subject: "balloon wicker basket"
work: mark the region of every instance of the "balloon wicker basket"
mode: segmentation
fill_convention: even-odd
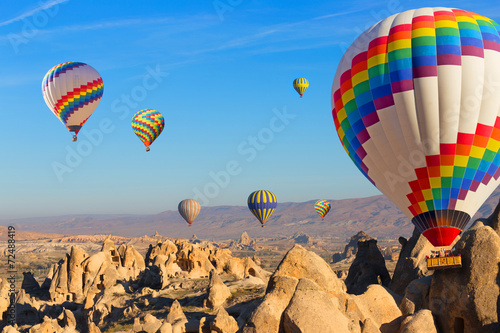
[[[447,269],[454,268],[458,268],[462,267],[461,254],[455,255],[451,252],[453,251],[441,249],[440,251],[431,250],[431,256],[427,256],[427,266],[428,270]]]

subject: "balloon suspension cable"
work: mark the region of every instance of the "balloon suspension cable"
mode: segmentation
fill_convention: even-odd
[[[72,141],[75,142],[77,141],[77,135],[75,135],[77,134],[73,135]]]
[[[147,146],[146,151],[149,152],[150,150],[149,146],[148,148]]]

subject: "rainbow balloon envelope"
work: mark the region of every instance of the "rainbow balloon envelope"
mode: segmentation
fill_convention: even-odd
[[[151,109],[144,109],[137,112],[133,117],[131,125],[134,132],[144,144],[146,147],[146,151],[150,150],[149,146],[156,140],[163,130],[164,126],[164,118],[161,113],[155,110]]]
[[[319,214],[322,220],[323,220],[326,215],[327,215],[331,208],[331,203],[325,200],[320,200],[316,202],[314,206],[315,211]]]
[[[449,246],[465,227],[471,218],[500,182],[500,117],[500,48],[499,25],[487,17],[463,10],[446,8],[422,8],[401,13],[380,21],[357,38],[342,58],[333,82],[331,98],[333,119],[342,145],[358,169],[382,192],[395,203],[434,246]]]
[[[96,109],[103,95],[103,80],[97,71],[92,67],[84,63],[78,62],[66,62],[55,66],[48,71],[44,77],[42,83],[42,91],[43,97],[48,107],[54,114],[66,127],[69,131],[74,133],[73,141],[76,141],[78,132]]]

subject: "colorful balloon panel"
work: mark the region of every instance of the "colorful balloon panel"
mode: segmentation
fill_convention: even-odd
[[[327,215],[331,208],[331,203],[325,200],[320,200],[316,202],[314,206],[315,211],[319,214],[322,220],[323,220],[326,215]]]
[[[198,215],[201,209],[200,203],[197,201],[193,199],[186,199],[182,201],[181,201],[178,206],[178,210],[180,214],[186,221],[189,225],[191,225]]]
[[[133,117],[131,125],[134,132],[149,150],[149,147],[153,142],[161,133],[164,127],[164,118],[161,113],[155,110],[151,109],[144,109],[137,112]]]
[[[499,116],[500,104],[500,26],[489,18],[467,11],[445,8],[423,8],[397,14],[379,22],[362,34],[346,52],[340,63],[333,83],[331,97],[333,118],[342,145],[358,169],[405,213],[434,246],[449,246],[499,183],[500,169],[500,120]]]
[[[248,198],[248,206],[250,210],[259,221],[263,224],[268,220],[274,211],[277,206],[277,200],[275,195],[270,191],[262,190],[252,192]]]
[[[293,82],[293,87],[299,94],[301,98],[302,96],[309,86],[309,83],[307,79],[303,78],[296,78]]]
[[[97,71],[89,65],[78,62],[67,62],[55,66],[47,72],[42,81],[42,91],[43,97],[47,105],[59,120],[66,126],[68,130],[77,134],[81,128],[95,110],[103,94],[103,80]]]

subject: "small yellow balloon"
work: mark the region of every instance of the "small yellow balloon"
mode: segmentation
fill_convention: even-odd
[[[301,98],[304,93],[308,88],[309,87],[309,83],[307,79],[303,78],[296,78],[293,82],[293,86],[294,88],[299,94]]]

